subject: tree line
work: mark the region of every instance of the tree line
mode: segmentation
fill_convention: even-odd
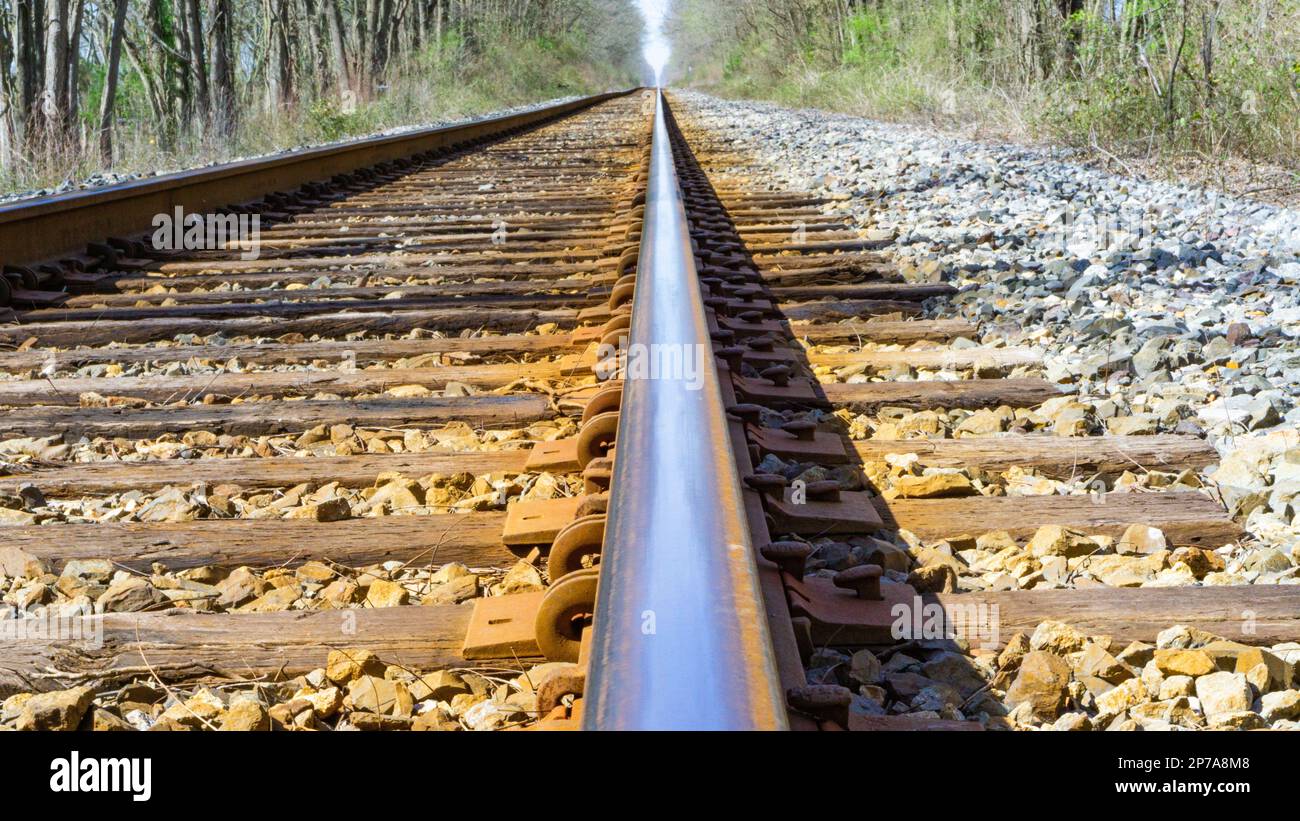
[[[630,63],[637,39],[633,29],[610,31],[609,21],[600,19],[618,5],[614,0],[0,0],[0,165],[55,163],[59,157],[94,157],[105,168],[117,159],[114,138],[124,127],[165,151],[182,138],[226,141],[269,117],[303,111],[319,102],[344,113],[383,97],[395,82],[429,67],[445,49],[469,56],[499,42],[580,42],[609,52],[593,56],[607,63]]]
[[[986,101],[1069,136],[1174,141],[1206,152],[1226,148],[1272,156],[1295,155],[1300,134],[1300,3],[1295,0],[707,0],[679,0],[676,31],[683,48],[693,55],[718,54],[691,68],[705,80],[752,93],[786,92],[816,104],[819,85],[874,111],[943,115],[943,108],[970,99],[974,110]]]

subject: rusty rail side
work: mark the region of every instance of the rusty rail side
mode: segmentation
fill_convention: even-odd
[[[733,730],[786,729],[787,719],[752,548],[684,206],[667,129],[662,91],[656,97],[652,156],[637,274],[608,518],[601,561],[582,723],[585,730]],[[679,368],[639,374],[634,357],[664,355]]]
[[[24,200],[0,206],[0,264],[23,265],[84,251],[86,243],[147,230],[155,214],[171,213],[177,206],[196,214],[252,200],[270,192],[291,190],[309,182],[320,181],[383,163],[551,121],[632,91],[628,90],[596,95],[532,111],[394,135],[372,137],[339,144],[184,171],[101,188]]]

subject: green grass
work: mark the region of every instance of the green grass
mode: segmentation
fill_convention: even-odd
[[[698,53],[716,55],[693,70],[695,86],[725,97],[768,100],[789,106],[827,109],[887,120],[927,124],[997,138],[1063,144],[1114,156],[1169,163],[1192,156],[1208,163],[1224,157],[1290,168],[1300,165],[1300,63],[1292,47],[1300,31],[1300,12],[1283,17],[1262,36],[1253,29],[1259,24],[1238,8],[1224,5],[1210,73],[1202,63],[1197,18],[1193,18],[1176,76],[1173,104],[1152,89],[1171,61],[1168,41],[1152,34],[1141,42],[1152,71],[1139,66],[1131,42],[1124,46],[1115,23],[1080,14],[1065,23],[1075,34],[1075,55],[1068,60],[1061,54],[1067,39],[1060,28],[1045,34],[1050,48],[1039,66],[1029,65],[1015,34],[1004,30],[998,3],[965,0],[953,6],[962,10],[951,27],[942,3],[923,5],[887,0],[874,9],[861,11],[845,22],[842,38],[816,28],[797,38],[772,21],[738,27],[739,34],[715,34],[704,21],[685,16]],[[1175,15],[1177,4],[1150,7],[1146,20],[1153,33],[1157,14]],[[1176,34],[1178,18],[1164,18]]]

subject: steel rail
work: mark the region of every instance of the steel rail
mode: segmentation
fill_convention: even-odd
[[[458,124],[366,138],[146,178],[99,188],[14,201],[0,205],[0,264],[25,264],[83,251],[86,243],[148,230],[155,214],[172,213],[177,206],[195,214],[256,199],[270,192],[291,190],[309,182],[324,182],[337,175],[478,139],[497,137],[522,128],[542,124],[632,92],[628,90],[600,94],[520,113],[478,119]]]
[[[663,91],[656,92],[652,154],[611,490],[582,717],[584,730],[713,730],[786,729],[787,723],[706,317],[668,131]],[[639,375],[633,364],[637,355],[690,366]]]

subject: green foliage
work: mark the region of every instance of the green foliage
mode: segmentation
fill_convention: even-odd
[[[335,141],[366,130],[368,120],[362,113],[355,110],[346,112],[335,99],[325,98],[314,102],[307,108],[306,125],[311,138],[316,141]]]
[[[848,43],[844,50],[842,61],[844,65],[861,68],[891,66],[896,65],[899,55],[888,39],[886,22],[881,12],[873,10],[863,10],[850,17],[847,22]]]
[[[1061,3],[1027,0],[880,0],[848,5],[828,0],[773,0],[760,6],[740,0],[683,0],[677,15],[678,42],[697,55],[715,55],[716,68],[698,66],[688,80],[720,94],[851,111],[872,116],[965,125],[1013,137],[1059,141],[1083,147],[1104,146],[1116,153],[1196,153],[1216,157],[1226,151],[1246,158],[1295,163],[1300,157],[1300,69],[1293,46],[1300,38],[1300,3],[1255,4],[1198,0],[1128,0],[1121,4],[1088,1],[1064,17]]]

